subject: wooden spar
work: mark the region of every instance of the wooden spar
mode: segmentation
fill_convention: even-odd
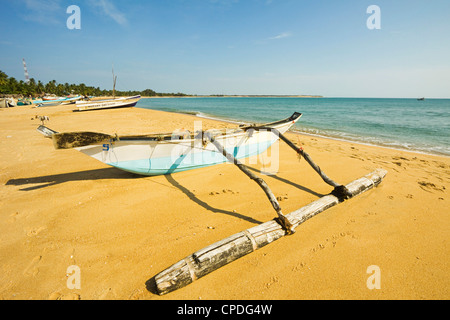
[[[117,78],[118,77],[114,75],[114,70],[112,65],[113,84],[113,99],[115,99],[115,87]]]
[[[257,183],[263,190],[277,213],[280,224],[282,225],[289,234],[294,233],[293,227],[287,218],[283,214],[280,206],[275,196],[267,184],[264,180],[253,173],[243,164],[231,154],[227,152],[223,146],[216,140],[210,132],[204,132],[205,138],[209,140],[223,155],[230,162],[234,164],[251,179]]]
[[[209,131],[202,133],[206,139],[210,141],[225,158],[230,162],[234,164],[251,179],[255,181],[263,190],[277,213],[279,222],[289,234],[295,233],[295,231],[292,225],[289,221],[283,214],[280,206],[276,198],[265,181],[253,173],[243,164],[231,154],[225,150],[225,149],[214,137]],[[326,183],[334,187],[332,194],[338,197],[342,201],[349,198],[351,195],[345,186],[335,182],[322,172],[319,166],[316,165],[308,154],[301,148],[296,147],[291,141],[275,128],[260,126],[254,126],[246,129],[252,136],[252,131],[266,130],[272,133],[286,143],[299,154],[304,157],[307,162],[322,178]]]
[[[163,295],[175,290],[183,287],[219,268],[268,244],[286,235],[285,229],[274,220],[267,222],[235,234],[227,238],[206,247],[188,256],[155,276],[156,287],[159,294]],[[298,227],[302,223],[321,212],[340,203],[341,199],[331,193],[301,208],[286,215],[286,218],[290,221],[294,228]],[[362,193],[375,187],[380,183],[387,173],[385,169],[378,169],[371,173],[346,185],[349,194],[353,197]]]
[[[277,129],[263,126],[258,127],[256,126],[248,129],[253,130],[266,130],[271,132],[283,141],[290,147],[305,159],[308,164],[320,175],[324,182],[334,187],[335,187],[334,194],[346,200],[350,195],[344,186],[334,181],[325,174],[320,168],[317,164],[315,164],[311,157],[303,149],[298,147],[280,132]]]

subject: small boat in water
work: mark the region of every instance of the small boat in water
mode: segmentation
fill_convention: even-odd
[[[416,99],[419,101],[424,101],[426,99],[423,97],[421,98]]]
[[[75,105],[76,107],[75,111],[83,111],[103,109],[117,108],[132,107],[136,105],[141,98],[141,95],[136,95],[138,96],[124,97],[110,99],[98,100],[94,100],[76,101]]]
[[[202,131],[192,134],[188,132],[129,136],[121,136],[92,132],[77,132],[59,133],[41,125],[37,130],[53,140],[55,148],[60,149],[73,148],[106,164],[122,170],[142,175],[162,175],[209,166],[226,162],[227,158],[219,151],[211,141],[207,140]],[[295,112],[292,116],[286,119],[258,126],[254,125],[234,129],[208,130],[215,140],[222,145],[224,149],[238,159],[260,154],[266,150],[278,139],[278,135],[271,132],[272,128],[283,134],[298,121],[302,114]]]

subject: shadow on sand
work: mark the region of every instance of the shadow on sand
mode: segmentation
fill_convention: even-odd
[[[112,168],[97,169],[68,173],[26,178],[12,179],[8,180],[6,185],[23,186],[34,185],[18,189],[22,191],[30,191],[52,186],[71,181],[97,180],[112,179],[143,179],[148,177],[135,174]],[[247,216],[237,213],[213,207],[204,201],[200,199],[190,190],[181,184],[174,178],[172,173],[164,176],[171,185],[182,192],[192,201],[211,212],[224,214],[256,224],[261,224],[262,222]],[[296,183],[276,175],[270,175],[270,178],[275,179],[288,184],[294,187],[318,197],[322,197],[324,195]],[[153,294],[158,294],[154,276],[146,281],[146,289]],[[248,167],[250,170],[261,173],[258,169]],[[168,186],[159,182],[153,181],[162,185]],[[254,185],[256,191],[258,186]],[[253,183],[250,179],[248,183]]]
[[[103,169],[98,169],[82,171],[67,173],[43,176],[33,177],[27,178],[11,179],[7,181],[6,185],[13,185],[17,186],[34,185],[32,186],[18,189],[22,191],[30,191],[47,187],[71,181],[97,180],[110,179],[121,179],[144,178],[141,176],[123,171],[113,168],[101,168]]]

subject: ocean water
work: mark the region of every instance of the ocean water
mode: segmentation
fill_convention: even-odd
[[[137,107],[173,112],[188,113],[203,117],[209,117],[240,122],[261,123],[273,121],[288,117],[296,111],[304,114],[293,130],[315,135],[336,138],[350,141],[432,154],[450,156],[450,99],[428,99],[421,101],[414,99],[362,98],[311,98],[277,97],[199,97],[197,98],[145,98],[140,100]]]

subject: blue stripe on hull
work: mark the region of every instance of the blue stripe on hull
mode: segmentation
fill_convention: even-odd
[[[218,152],[214,151],[205,151],[197,153],[190,153],[180,156],[175,160],[171,157],[166,157],[151,159],[146,159],[108,163],[107,164],[122,170],[142,175],[161,175],[174,173],[189,170],[205,167],[226,162],[226,158]],[[267,141],[266,143],[262,143],[227,149],[227,152],[233,154],[235,158],[240,159],[260,154],[266,150],[272,145],[274,141]]]

